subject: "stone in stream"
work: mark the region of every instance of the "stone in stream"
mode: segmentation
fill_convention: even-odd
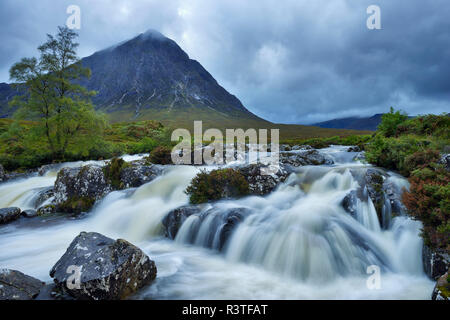
[[[264,165],[260,163],[255,164],[251,164],[247,166],[236,169],[242,174],[249,185],[249,193],[252,195],[265,195],[273,191],[281,182],[285,181],[288,176],[288,174],[281,165],[279,169],[275,174],[269,175],[265,175],[261,174],[261,169],[263,169]]]
[[[5,171],[2,165],[0,163],[0,182],[1,182],[6,180],[6,176]]]
[[[8,207],[10,208],[6,208],[0,209],[0,224],[3,224],[11,222],[18,219],[20,217],[21,213],[21,209],[17,207]]]
[[[79,213],[90,210],[94,203],[98,200],[102,198],[108,193],[112,191],[112,187],[108,182],[102,169],[102,167],[93,165],[88,165],[83,167],[71,168],[64,168],[59,171],[54,186],[54,203],[57,207],[57,211],[72,213]]]
[[[182,225],[188,217],[193,215],[197,216],[199,222],[191,226],[189,239],[184,239],[193,243],[200,229],[203,222],[207,220],[210,223],[208,227],[209,234],[206,236],[202,245],[206,247],[216,249],[220,251],[222,250],[238,224],[243,221],[245,217],[251,213],[249,209],[243,208],[220,209],[210,204],[203,204],[199,205],[188,205],[177,208],[169,212],[165,217],[162,222],[165,229],[165,236],[171,239],[175,239]]]
[[[424,271],[431,279],[436,280],[444,274],[450,267],[450,256],[446,250],[437,248],[431,248],[424,244],[422,251],[422,259]]]
[[[30,276],[26,275],[19,271],[7,269],[0,269],[0,300],[30,300],[35,298],[39,294],[40,290],[44,287],[45,283],[41,281]]]
[[[280,154],[280,159],[281,163],[290,165],[294,167],[309,165],[330,165],[334,163],[334,162],[331,158],[315,149],[306,149],[308,150],[303,150],[299,152],[292,153],[286,152]]]
[[[65,253],[50,271],[50,276],[54,279],[55,289],[63,295],[68,294],[76,299],[89,300],[112,300],[123,299],[134,293],[139,289],[149,284],[155,279],[157,271],[155,263],[140,249],[123,239],[114,240],[95,232],[81,232],[72,242]]]
[[[446,300],[446,301],[450,300],[450,278],[449,273],[450,275],[450,269],[448,269],[447,272],[438,279],[432,293],[432,300]]]
[[[162,169],[156,165],[142,165],[138,163],[132,163],[131,166],[122,169],[120,173],[120,178],[121,182],[125,188],[132,188],[138,187],[142,185],[151,181],[161,174]]]
[[[22,211],[21,215],[24,217],[28,218],[32,218],[38,216],[38,214],[36,210],[32,209],[29,209]]]

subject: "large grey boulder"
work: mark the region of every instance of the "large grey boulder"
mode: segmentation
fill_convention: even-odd
[[[327,156],[315,149],[310,149],[292,153],[286,152],[280,154],[280,159],[281,163],[290,165],[295,167],[309,165],[330,165],[334,163],[334,162],[331,158]]]
[[[10,208],[6,208],[0,209],[0,224],[4,224],[16,220],[20,217],[21,213],[21,209],[17,207],[8,207]]]
[[[63,212],[78,213],[88,211],[96,201],[102,198],[107,194],[113,190],[105,175],[102,167],[94,165],[88,165],[83,167],[71,168],[64,168],[59,171],[54,186],[54,204],[57,206],[57,210]]]
[[[131,166],[123,168],[120,173],[120,178],[123,188],[127,188],[138,187],[142,185],[151,181],[161,174],[162,170],[159,166],[155,165],[143,165],[139,163],[132,163]]]
[[[35,298],[39,293],[45,283],[41,281],[30,276],[26,275],[19,271],[7,269],[0,269],[0,300],[30,300]]]
[[[54,279],[55,289],[63,294],[67,294],[77,299],[90,300],[112,300],[123,299],[150,283],[155,279],[157,271],[155,263],[140,249],[123,239],[114,240],[98,233],[90,232],[81,232],[72,242],[65,253],[50,271],[50,276]]]
[[[227,242],[235,229],[251,212],[245,208],[232,208],[226,209],[212,205],[190,205],[183,206],[169,212],[163,220],[163,225],[165,228],[165,234],[167,238],[175,239],[181,227],[188,217],[194,215],[199,220],[190,226],[187,238],[183,240],[189,243],[201,245],[208,248],[216,249],[220,251],[224,248]],[[201,237],[200,244],[197,238],[202,227],[203,222],[208,223],[208,229],[201,232],[205,233]]]
[[[251,164],[247,166],[237,169],[244,177],[249,185],[249,193],[255,195],[265,195],[273,191],[281,182],[285,181],[288,176],[288,174],[281,165],[279,170],[273,174],[261,174],[262,170],[264,169],[264,165],[260,163],[256,164]]]

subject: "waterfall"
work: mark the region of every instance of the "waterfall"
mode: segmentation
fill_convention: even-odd
[[[47,272],[64,252],[73,238],[81,231],[96,231],[113,238],[124,238],[141,247],[158,265],[158,277],[155,283],[139,295],[143,298],[222,299],[348,298],[353,299],[428,298],[434,284],[426,278],[422,270],[421,253],[420,222],[412,220],[405,215],[391,217],[389,202],[386,198],[382,218],[389,222],[387,228],[381,228],[374,205],[369,197],[358,197],[354,216],[343,208],[342,200],[349,192],[362,189],[354,172],[364,172],[369,166],[352,162],[342,147],[328,149],[336,164],[332,166],[307,166],[298,168],[272,193],[264,197],[251,196],[236,200],[225,200],[207,205],[184,221],[174,241],[165,238],[162,220],[172,210],[188,203],[188,196],[183,192],[201,168],[189,166],[167,166],[162,175],[138,188],[112,192],[96,205],[86,216],[75,218],[63,217],[22,219],[0,227],[0,267],[16,269],[46,281],[51,281]],[[33,202],[37,194],[54,183],[58,167],[41,176],[37,175],[0,184],[0,208],[15,205],[25,209],[34,207]],[[382,290],[370,290],[366,288],[367,268],[370,264],[379,266],[382,272]],[[390,180],[398,191],[407,186],[405,179],[391,174]],[[75,166],[86,163],[71,163],[60,166]]]

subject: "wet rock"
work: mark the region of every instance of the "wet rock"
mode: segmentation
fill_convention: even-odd
[[[386,180],[383,184],[383,191],[385,195],[385,196],[389,202],[391,209],[392,215],[402,215],[408,211],[402,202],[401,195],[402,197],[402,191],[400,190],[396,190],[396,188],[394,184],[393,183]]]
[[[63,294],[68,294],[76,299],[89,300],[112,300],[123,299],[150,283],[155,279],[157,271],[154,261],[150,260],[140,249],[123,239],[114,240],[97,233],[92,232],[88,233],[82,232],[74,239],[65,253],[50,271],[50,276],[54,278],[55,290]],[[79,281],[76,281],[77,273],[75,268],[80,267]]]
[[[54,192],[53,187],[48,187],[46,188],[42,188],[42,189],[38,194],[35,201],[34,205],[35,207],[39,207],[49,199],[53,197],[54,196]]]
[[[356,190],[352,190],[350,193],[345,196],[343,200],[341,205],[342,205],[344,209],[354,217],[356,217],[357,208],[358,198]]]
[[[36,210],[31,209],[27,209],[27,210],[22,211],[21,215],[27,218],[32,218],[38,216],[38,214]]]
[[[124,188],[138,187],[142,185],[151,181],[161,174],[162,170],[161,168],[155,165],[143,165],[139,163],[135,163],[129,167],[123,168],[120,173],[120,179],[122,184]]]
[[[329,157],[314,149],[293,153],[280,153],[280,160],[283,164],[287,164],[295,167],[309,165],[330,165],[335,162]]]
[[[353,159],[355,161],[359,161],[364,162],[366,159],[365,155],[365,151],[362,151],[358,153]]]
[[[443,249],[435,249],[428,246],[424,244],[422,251],[422,260],[425,273],[433,280],[437,280],[441,276],[450,268],[450,255]]]
[[[0,269],[0,300],[30,300],[35,298],[39,293],[45,283],[41,281],[30,276],[26,275],[21,272],[16,270],[4,269]]]
[[[21,214],[21,209],[17,207],[8,207],[10,208],[6,208],[0,209],[0,224],[5,224],[13,221],[19,218]]]
[[[113,190],[106,178],[104,172],[101,167],[93,165],[88,165],[83,167],[73,168],[64,168],[58,172],[57,178],[54,187],[54,202],[56,205],[58,211],[72,213],[78,213],[88,211],[94,204],[98,200],[104,197],[105,195]]]
[[[361,151],[359,147],[357,146],[352,146],[348,148],[347,151],[348,152],[359,152]]]
[[[432,300],[446,300],[446,301],[450,300],[450,278],[449,273],[450,275],[450,269],[448,269],[447,272],[438,279],[432,293]]]
[[[289,151],[293,150],[290,148],[292,147],[286,144],[281,145],[279,147],[279,151]]]
[[[6,176],[5,171],[2,165],[0,163],[0,182],[1,182],[6,180]]]
[[[207,205],[187,205],[175,209],[171,211],[163,218],[162,223],[165,228],[165,236],[171,239],[175,239],[176,236],[181,226],[188,217],[194,214],[201,212]]]
[[[438,162],[443,165],[444,165],[445,169],[448,171],[450,171],[450,154],[443,154],[441,157],[440,161]]]
[[[175,238],[182,225],[188,217],[195,215],[198,219],[196,223],[190,224],[187,237],[182,240],[188,243],[196,243],[208,248],[216,249],[220,251],[224,248],[232,233],[238,224],[244,220],[244,218],[250,214],[250,210],[243,208],[231,208],[227,209],[210,205],[208,206],[183,206],[172,211],[162,220],[166,230],[166,236],[172,239]],[[200,231],[200,227],[203,229],[201,239],[197,239]],[[204,229],[203,223],[207,223],[207,229]]]
[[[239,168],[238,170],[245,178],[249,185],[249,193],[255,195],[265,195],[271,192],[282,182],[289,176],[285,169],[281,166],[274,174],[262,174],[264,169],[269,169],[260,163],[257,164],[252,164],[245,167]]]
[[[48,204],[48,205],[43,206],[37,209],[37,215],[40,216],[52,214],[56,212],[57,210],[56,206],[52,204]]]

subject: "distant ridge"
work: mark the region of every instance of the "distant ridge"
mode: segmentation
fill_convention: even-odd
[[[377,127],[381,123],[381,118],[383,114],[376,114],[370,117],[352,117],[336,119],[326,121],[313,124],[310,125],[317,126],[323,128],[342,129],[363,130],[376,131]]]

